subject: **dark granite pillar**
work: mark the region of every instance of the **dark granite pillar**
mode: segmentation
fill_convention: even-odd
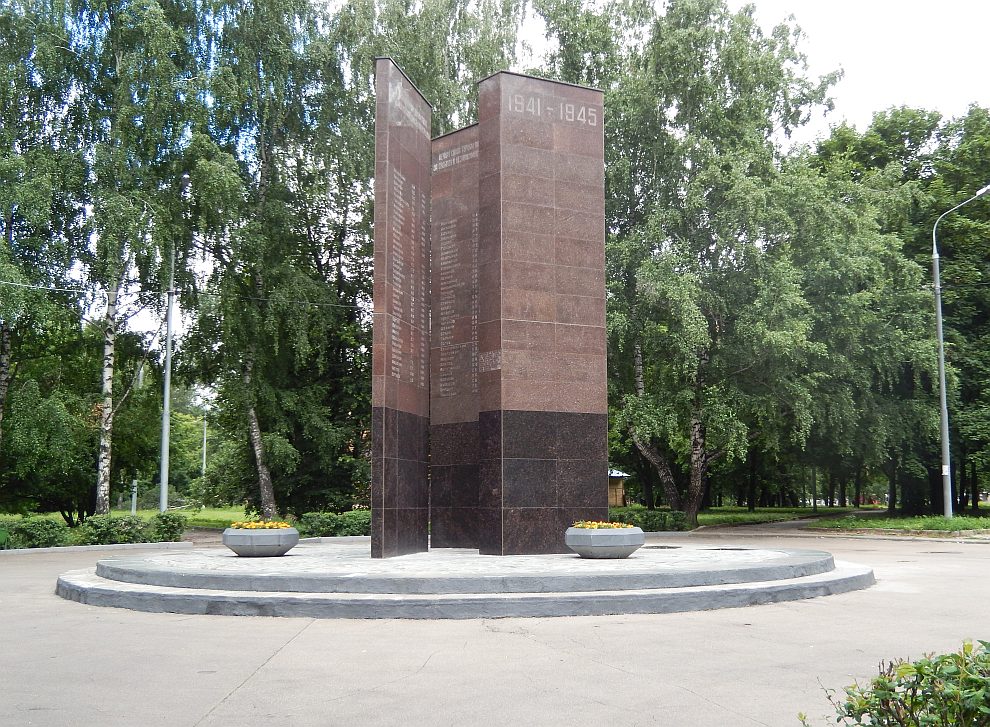
[[[372,557],[386,557],[427,550],[429,493],[428,464],[429,402],[429,247],[431,135],[431,108],[417,89],[389,58],[376,60],[375,224],[373,312],[372,451]]]
[[[605,357],[603,108],[601,91],[502,72],[483,80],[479,87],[479,276],[478,359],[479,402],[480,552],[494,554],[564,552],[563,531],[576,519],[607,519],[607,414]]]
[[[477,368],[478,258],[478,127],[473,125],[433,140],[431,252],[432,294],[430,435],[431,445],[430,473],[431,481],[430,518],[432,547],[477,547],[479,491],[478,480],[478,391]]]

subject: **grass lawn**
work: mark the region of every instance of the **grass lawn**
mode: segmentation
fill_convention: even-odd
[[[187,527],[197,527],[221,529],[228,527],[234,521],[250,519],[246,514],[243,507],[230,507],[226,508],[204,508],[200,510],[176,510],[172,511],[187,517]],[[156,509],[137,510],[137,515],[144,519],[148,519],[160,512]],[[130,514],[129,508],[124,510],[111,510],[111,516],[125,516]]]
[[[795,508],[758,508],[751,513],[746,507],[720,507],[707,510],[699,513],[698,518],[700,526],[753,524],[784,521],[812,517],[822,517],[849,514],[849,508],[829,507],[819,507],[815,512],[811,507]]]
[[[953,531],[990,529],[990,513],[979,516],[968,515],[957,515],[950,519],[939,516],[900,517],[896,518],[878,517],[860,518],[852,515],[837,519],[825,520],[811,524],[809,528],[904,531]]]
[[[187,517],[187,527],[197,527],[223,529],[229,526],[231,522],[252,519],[247,516],[243,507],[228,507],[226,508],[204,508],[200,510],[169,510]],[[156,509],[139,509],[136,515],[146,520],[157,514],[160,510]],[[130,516],[130,508],[125,509],[112,509],[110,515],[114,517]],[[60,513],[44,513],[35,515],[31,517],[45,517],[63,522]],[[6,531],[0,530],[0,542],[5,541]],[[19,515],[4,516],[11,519],[19,519]]]

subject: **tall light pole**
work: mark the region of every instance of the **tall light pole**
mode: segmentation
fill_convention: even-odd
[[[990,191],[989,183],[971,197],[943,213],[937,218],[932,230],[932,253],[934,288],[936,315],[936,330],[938,346],[938,366],[940,397],[941,472],[942,478],[944,515],[948,518],[953,518],[953,509],[951,480],[949,435],[943,334],[939,258],[936,233],[939,222],[946,216]]]
[[[173,240],[170,257],[170,276],[167,297],[165,363],[163,393],[163,406],[161,432],[160,457],[160,511],[165,512],[168,507],[170,419],[171,370],[173,329],[173,314],[175,291],[175,245]],[[180,181],[180,186],[183,209],[185,208],[190,179],[189,174],[183,174]]]

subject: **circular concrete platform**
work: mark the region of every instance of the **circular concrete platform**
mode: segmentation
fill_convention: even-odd
[[[99,561],[95,569],[67,572],[58,579],[57,594],[87,604],[160,612],[336,618],[475,618],[650,613],[713,609],[821,596],[869,587],[874,582],[872,570],[850,564],[838,564],[824,551],[648,544],[626,560],[590,561],[573,555],[481,556],[475,550],[443,549],[382,560],[370,558],[367,542],[302,543],[281,559],[238,558],[225,548],[116,557]]]

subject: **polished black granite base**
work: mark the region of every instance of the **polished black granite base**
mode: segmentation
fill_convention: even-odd
[[[488,411],[479,415],[479,483],[478,546],[483,554],[535,554],[567,552],[563,532],[578,519],[607,520],[607,415],[600,414],[518,411]]]
[[[427,550],[429,529],[428,418],[385,407],[374,407],[372,414],[372,557],[389,557]]]

